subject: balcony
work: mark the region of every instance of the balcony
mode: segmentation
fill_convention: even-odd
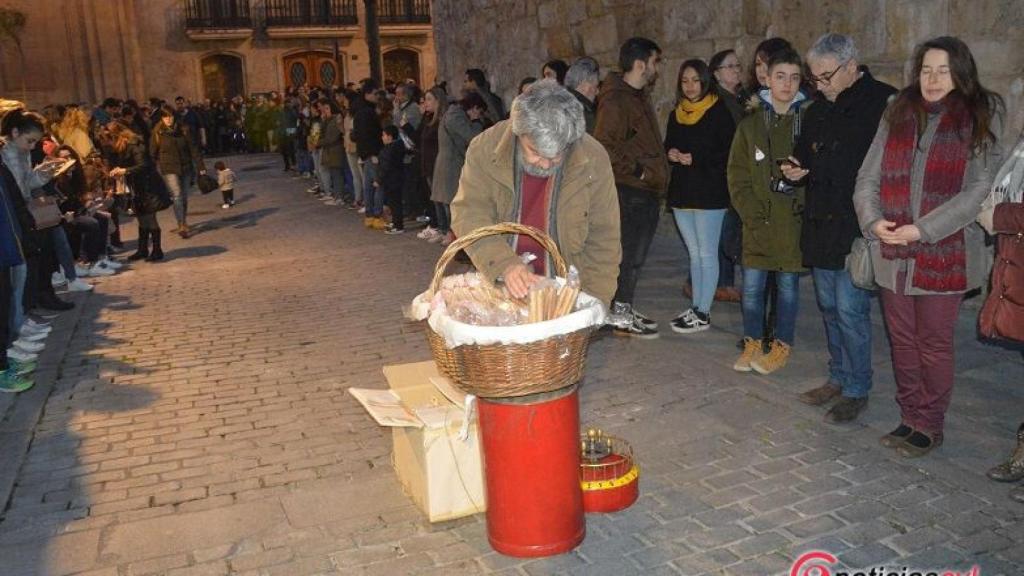
[[[268,37],[274,38],[302,38],[335,37],[349,33],[354,34],[357,29],[358,19],[356,5],[356,0],[265,0],[266,13],[265,20]]]
[[[430,0],[378,0],[378,20],[381,25],[401,25],[430,24],[431,20],[430,7]]]
[[[252,35],[253,27],[248,0],[186,0],[185,7],[185,15],[186,33],[192,40],[206,40],[243,39]]]

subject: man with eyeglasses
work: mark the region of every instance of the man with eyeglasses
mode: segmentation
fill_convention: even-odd
[[[619,270],[617,288],[612,307],[611,323],[617,335],[647,339],[658,338],[657,323],[636,310],[633,304],[636,285],[656,230],[669,178],[669,166],[658,121],[651,102],[650,92],[658,76],[658,66],[661,60],[661,48],[653,41],[639,36],[627,40],[620,48],[619,59],[620,73],[609,73],[602,85],[599,95],[594,137],[603,144],[611,159],[621,218],[622,258]]]
[[[861,235],[852,199],[858,171],[873,139],[884,110],[896,89],[873,78],[867,68],[858,64],[856,46],[850,37],[838,34],[826,34],[818,39],[807,54],[807,63],[819,92],[817,100],[807,111],[802,132],[796,143],[793,156],[780,167],[788,180],[806,184],[806,202],[801,233],[801,247],[804,265],[811,268],[819,308],[822,312],[830,357],[828,379],[823,385],[800,394],[799,400],[814,406],[832,405],[824,417],[828,423],[853,422],[866,407],[872,383],[871,348],[870,293],[853,285],[844,264],[854,239]]]

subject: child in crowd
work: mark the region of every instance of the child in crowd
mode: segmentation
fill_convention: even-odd
[[[406,149],[399,135],[399,129],[392,124],[383,128],[382,140],[384,147],[380,153],[377,180],[374,184],[387,202],[391,213],[392,222],[386,229],[387,234],[395,235],[404,233],[403,214],[403,201],[402,192],[404,187],[405,171],[403,161]],[[370,224],[375,228],[382,228],[383,221],[377,217],[377,222]]]
[[[234,197],[234,183],[236,178],[235,174],[231,169],[227,168],[223,161],[217,161],[214,166],[217,172],[219,190],[221,191],[223,200],[222,209],[227,209],[231,207],[235,204]]]

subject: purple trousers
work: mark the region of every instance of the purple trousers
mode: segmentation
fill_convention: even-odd
[[[910,296],[902,294],[906,276],[902,273],[897,276],[897,293],[884,288],[880,290],[884,316],[892,347],[892,359],[897,389],[896,400],[901,410],[902,424],[936,437],[942,435],[945,414],[951,401],[954,381],[954,330],[963,294],[922,295]]]

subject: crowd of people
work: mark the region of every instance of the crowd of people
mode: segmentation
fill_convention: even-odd
[[[457,235],[506,219],[548,229],[568,261],[578,266],[584,289],[610,304],[612,330],[618,335],[647,339],[658,337],[658,321],[636,310],[636,287],[662,212],[670,211],[689,255],[689,279],[682,312],[670,321],[672,331],[693,336],[710,328],[714,301],[741,301],[743,337],[734,370],[767,374],[785,369],[796,341],[800,278],[810,275],[826,334],[830,361],[823,384],[798,394],[799,401],[823,408],[827,423],[854,422],[865,411],[872,386],[871,297],[877,289],[891,346],[901,421],[879,441],[906,459],[922,457],[941,445],[954,385],[954,328],[964,295],[990,284],[980,327],[982,336],[1008,342],[1024,340],[1023,274],[1021,257],[1024,139],[1009,156],[1001,139],[1005,109],[1002,97],[984,87],[969,47],[955,37],[937,37],[921,44],[912,55],[910,83],[901,90],[875,79],[861,62],[851,37],[826,33],[802,55],[785,39],[769,38],[755,49],[746,82],[737,54],[731,50],[682,62],[675,76],[677,104],[663,125],[652,107],[650,91],[659,74],[662,51],[652,39],[632,38],[620,48],[619,69],[603,75],[591,58],[544,64],[541,80],[524,78],[507,121],[488,116],[496,108],[476,71],[467,71],[463,95],[442,118],[439,142],[462,167],[450,206],[451,228]],[[466,248],[476,267],[520,296],[548,269],[543,257],[525,265],[519,257],[536,247],[521,239],[510,244],[494,239]],[[1014,453],[988,475],[1000,481],[1024,480],[1024,424]],[[450,165],[437,156],[431,192],[446,200]],[[983,227],[998,241],[999,259],[992,280]],[[442,226],[448,210],[429,220]],[[1010,493],[1024,501],[1024,486]]]
[[[46,106],[38,112],[29,111],[20,101],[0,100],[0,249],[0,335],[5,343],[0,349],[0,392],[20,392],[30,388],[38,354],[43,350],[55,315],[74,307],[74,303],[58,296],[58,291],[85,292],[94,289],[88,278],[113,276],[130,262],[160,262],[164,257],[158,213],[173,206],[177,234],[186,239],[191,234],[187,219],[189,190],[197,183],[222,192],[226,209],[233,204],[234,173],[222,162],[215,163],[217,178],[207,174],[203,158],[201,133],[191,129],[189,118],[195,113],[181,97],[174,106],[157,100],[142,108],[135,102],[108,98],[95,108],[78,104]],[[123,258],[115,256],[125,251],[120,224],[125,217],[134,217],[139,227],[136,251]]]
[[[411,80],[382,86],[370,79],[340,88],[297,88],[278,94],[194,106],[184,99],[143,104],[109,99],[92,110],[80,106],[48,107],[39,115],[9,103],[2,124],[0,239],[4,249],[0,300],[11,302],[1,322],[7,344],[0,390],[26,390],[36,354],[50,329],[42,312],[71,307],[54,293],[54,284],[88,291],[84,276],[113,274],[122,264],[110,256],[120,249],[119,218],[130,213],[139,221],[139,245],[129,260],[159,261],[163,256],[157,212],[173,206],[177,234],[188,238],[188,191],[195,182],[222,191],[225,210],[233,206],[233,171],[216,162],[217,179],[206,174],[205,155],[244,151],[280,151],[286,171],[311,181],[308,191],[325,204],[358,211],[367,227],[395,236],[413,222],[425,224],[417,238],[444,246],[482,224],[513,220],[546,229],[579,272],[584,288],[610,306],[610,329],[617,335],[642,339],[658,338],[659,322],[637,310],[635,293],[662,212],[670,212],[688,254],[690,279],[682,289],[682,312],[668,322],[671,331],[694,336],[711,328],[714,302],[739,302],[744,332],[734,370],[767,374],[785,369],[796,341],[800,281],[810,275],[827,338],[829,361],[824,384],[798,394],[799,401],[823,408],[826,422],[854,422],[867,407],[872,384],[871,297],[877,288],[891,345],[901,420],[880,442],[908,459],[923,456],[940,446],[954,384],[954,325],[965,294],[991,283],[980,326],[983,337],[1024,341],[1024,255],[1020,246],[1024,224],[1024,141],[1011,148],[1002,142],[1003,98],[983,86],[969,48],[953,36],[923,42],[912,55],[910,84],[900,89],[873,78],[850,37],[826,33],[802,55],[784,38],[765,39],[752,54],[746,71],[734,49],[682,62],[675,74],[676,105],[664,119],[656,116],[650,93],[661,72],[662,50],[652,39],[630,38],[620,49],[618,69],[604,74],[594,58],[546,62],[537,77],[523,77],[509,112],[481,69],[467,69],[458,91],[441,84],[424,91]],[[488,239],[466,250],[476,267],[520,296],[550,268],[545,257],[524,264],[522,254],[542,251],[533,241]],[[1015,453],[989,475],[1004,482],[1024,479],[1024,424]],[[60,199],[57,223],[47,223],[40,196]],[[999,241],[997,267],[990,271],[985,230]]]

